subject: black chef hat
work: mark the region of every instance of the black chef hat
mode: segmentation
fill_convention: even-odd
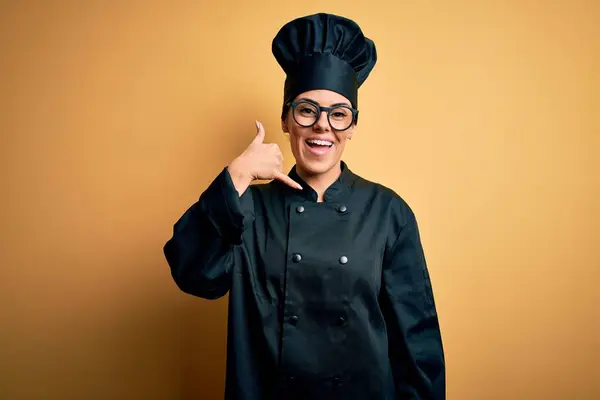
[[[364,36],[359,26],[352,20],[332,14],[320,13],[295,19],[284,25],[273,39],[272,51],[277,61],[287,75],[284,88],[284,105],[291,101],[299,94],[309,90],[326,89],[334,91],[346,97],[354,108],[358,108],[358,89],[364,82],[375,65],[377,58],[375,44]]]

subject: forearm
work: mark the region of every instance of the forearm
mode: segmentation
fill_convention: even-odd
[[[390,359],[399,399],[434,400],[445,400],[445,362],[440,327],[429,274],[416,221],[411,212],[388,251],[383,273],[384,284],[382,302],[383,311],[387,323]]]
[[[224,242],[210,225],[208,220],[197,214],[198,203],[185,213],[175,225],[173,235],[164,246],[164,254],[171,270],[171,274],[178,287],[184,292],[204,298],[211,299],[221,297],[228,291],[230,284],[230,273],[233,266],[233,248]]]
[[[243,232],[245,228],[244,221],[251,222],[252,200],[250,194],[243,198],[246,211],[242,210],[241,203],[231,178],[227,170],[223,170],[200,197],[199,201],[187,210],[174,226],[172,236],[164,247],[164,253],[170,267],[173,278],[182,291],[206,298],[216,298],[225,294],[229,289],[231,281],[231,273],[235,264],[235,252],[241,250]]]
[[[394,337],[390,343],[390,357],[398,399],[431,400],[445,400],[445,364],[442,343],[436,316],[429,316],[422,319],[409,329],[401,329],[395,330]]]

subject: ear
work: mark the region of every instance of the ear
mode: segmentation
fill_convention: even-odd
[[[289,133],[288,124],[287,126],[287,121],[282,119],[281,122],[282,131],[286,133]]]
[[[353,136],[355,133],[356,129],[356,125],[353,126],[348,130],[347,135],[347,140],[351,140]]]

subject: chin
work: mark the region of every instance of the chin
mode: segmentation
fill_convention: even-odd
[[[296,164],[301,170],[308,174],[313,175],[317,175],[325,173],[329,171],[336,166],[336,160],[305,160],[299,159]]]

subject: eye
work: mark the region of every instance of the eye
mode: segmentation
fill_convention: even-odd
[[[331,117],[337,120],[347,119],[345,118],[347,118],[349,114],[349,110],[347,110],[344,108],[337,108],[331,111]]]
[[[311,115],[316,113],[316,110],[315,112],[314,108],[306,106],[300,106],[299,109],[300,113],[304,114],[305,115]]]

